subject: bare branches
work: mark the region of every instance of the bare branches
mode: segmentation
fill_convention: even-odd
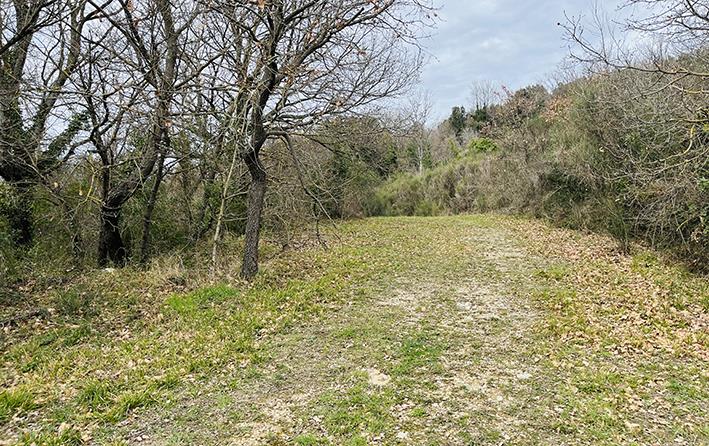
[[[61,166],[87,166],[98,180],[100,193],[90,199],[101,204],[100,262],[124,263],[126,254],[121,238],[121,208],[141,188],[150,192],[143,220],[143,258],[147,258],[151,215],[163,180],[174,173],[164,167],[175,161],[185,172],[198,171],[207,189],[221,189],[214,241],[217,246],[235,188],[244,189],[243,174],[251,174],[250,208],[247,213],[247,249],[252,255],[249,271],[257,269],[255,255],[267,177],[261,151],[273,140],[289,141],[290,134],[311,132],[329,118],[351,116],[372,108],[377,101],[404,93],[417,77],[422,61],[418,39],[436,12],[419,0],[340,0],[327,2],[307,0],[222,1],[122,0],[2,0],[0,19],[0,175],[7,181],[31,185],[50,182],[50,176]],[[67,203],[59,186],[51,189],[58,203]],[[198,221],[205,222],[206,203],[197,214]],[[298,171],[297,151],[291,151],[290,160]],[[178,151],[173,146],[176,136],[185,144]]]
[[[597,8],[590,27],[584,26],[580,19],[570,19],[563,25],[572,44],[572,58],[589,68],[592,74],[580,91],[585,92],[589,115],[598,123],[592,132],[600,147],[594,159],[602,160],[591,175],[601,184],[618,187],[618,201],[628,208],[634,220],[626,223],[639,232],[647,232],[652,240],[661,239],[677,241],[688,247],[700,245],[705,230],[704,215],[706,191],[705,181],[709,151],[706,130],[709,122],[709,4],[703,0],[628,0],[621,11],[627,16],[619,24],[604,18]]]
[[[707,46],[709,42],[709,5],[700,0],[628,0],[623,10],[629,16],[619,24],[608,19],[600,7],[596,6],[592,14],[590,23],[584,24],[581,18],[567,18],[566,23],[560,23],[572,45],[571,58],[594,69],[632,70],[667,77],[666,86],[681,87],[681,79],[696,78],[705,82],[709,77],[705,64],[696,64],[686,55],[691,54],[705,63],[708,59]],[[706,85],[701,91],[706,93]],[[644,8],[636,10],[639,5]]]
[[[230,99],[229,116],[217,119],[222,123],[234,123],[219,132],[230,137],[252,176],[246,232],[246,254],[242,270],[245,276],[251,277],[258,269],[256,256],[266,177],[260,153],[269,138],[283,138],[291,132],[312,128],[329,117],[346,115],[369,106],[379,100],[402,93],[416,79],[422,60],[419,48],[413,44],[422,14],[429,9],[419,2],[407,0],[341,0],[328,2],[272,0],[259,3],[226,1],[209,3],[208,21],[226,26],[228,33],[213,35],[225,43],[217,42],[214,47],[227,49],[216,70],[204,72],[212,76],[208,81],[213,88],[222,90]]]

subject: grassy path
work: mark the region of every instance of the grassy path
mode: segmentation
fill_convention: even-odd
[[[170,292],[155,278],[120,317],[107,323],[109,335],[91,328],[106,312],[116,313],[116,302],[108,299],[90,315],[64,315],[39,334],[18,330],[3,354],[3,382],[9,387],[0,400],[0,414],[9,442],[26,444],[265,445],[611,445],[706,444],[709,440],[707,335],[709,298],[707,281],[664,266],[649,252],[632,258],[616,253],[610,240],[547,227],[537,222],[492,216],[377,219],[345,224],[329,250],[310,248],[292,252],[270,263],[258,284],[199,287],[190,292]],[[126,271],[113,279],[129,288],[141,273]],[[88,333],[71,343],[77,327]],[[77,286],[89,286],[102,278],[91,277]],[[37,338],[54,332],[52,340]]]

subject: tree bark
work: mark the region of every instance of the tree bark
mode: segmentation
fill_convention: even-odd
[[[243,157],[251,176],[251,182],[248,193],[247,211],[244,253],[241,271],[242,278],[251,279],[257,274],[259,269],[258,262],[258,249],[263,210],[267,185],[267,177],[265,169],[261,162],[257,151],[251,151]]]
[[[211,188],[213,187],[216,174],[216,170],[212,170],[207,176],[202,179],[203,190],[202,193],[202,201],[198,210],[197,215],[193,220],[191,235],[192,242],[195,243],[204,237],[211,227],[213,219],[207,212],[210,206],[209,199],[210,201]],[[205,221],[206,217],[210,220]]]
[[[7,216],[14,244],[19,247],[27,247],[32,244],[34,233],[34,224],[32,204],[32,194],[30,190],[23,187],[16,188],[17,202],[9,211]]]
[[[164,150],[159,157],[155,180],[148,201],[144,215],[143,222],[143,231],[141,244],[140,263],[144,265],[149,261],[150,255],[150,247],[151,239],[150,234],[152,223],[152,219],[154,212],[160,187],[163,177],[165,154]]]
[[[99,244],[98,263],[100,267],[105,267],[112,263],[116,266],[120,267],[125,266],[127,259],[127,249],[120,233],[120,226],[121,208],[113,208],[102,206],[101,211],[101,225],[99,237]]]

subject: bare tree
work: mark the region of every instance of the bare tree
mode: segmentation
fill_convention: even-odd
[[[230,139],[249,172],[251,179],[248,197],[244,255],[241,272],[244,277],[251,278],[258,272],[258,248],[267,183],[267,173],[261,158],[261,150],[270,138],[282,137],[298,129],[310,128],[327,116],[342,115],[403,91],[417,75],[421,60],[417,52],[406,50],[414,47],[428,7],[415,0],[341,0],[328,2],[271,0],[254,2],[215,2],[215,20],[230,31],[228,41],[231,51],[229,88],[235,92],[233,102],[225,112],[231,116]]]
[[[52,26],[60,21],[66,9],[57,8],[59,1],[55,0],[14,1],[2,0],[0,4],[0,56],[7,52],[14,50],[16,46],[32,36],[44,28]]]
[[[697,92],[683,87],[682,81],[691,78],[706,81],[709,77],[706,67],[709,63],[709,4],[704,0],[627,0],[622,9],[636,13],[619,22],[609,20],[598,5],[594,8],[591,23],[584,23],[582,17],[570,18],[564,23],[560,23],[572,45],[571,58],[596,70],[612,69],[619,70],[629,70],[658,75],[654,90],[673,88],[688,93],[707,94],[706,82]],[[694,57],[686,57],[689,53]]]
[[[66,1],[16,0],[18,1],[0,1],[0,177],[12,186],[18,196],[18,205],[8,217],[19,245],[27,245],[33,240],[33,230],[31,188],[46,179],[46,175],[73,156],[76,146],[72,143],[85,122],[85,115],[76,111],[71,98],[66,96],[67,83],[82,61],[82,31],[88,22],[97,17],[94,11],[88,11],[86,0]]]
[[[490,81],[476,81],[471,84],[469,96],[472,106],[471,111],[480,110],[485,109],[499,102],[502,98],[501,93],[494,82]]]
[[[344,0],[321,2],[307,0],[219,1],[187,1],[76,0],[61,2],[50,0],[2,1],[0,16],[0,97],[0,176],[27,197],[23,212],[11,215],[24,243],[31,239],[31,186],[49,182],[49,174],[57,172],[52,180],[62,182],[60,166],[88,166],[97,179],[99,218],[98,264],[125,264],[129,250],[121,236],[123,206],[142,188],[147,199],[142,221],[141,261],[149,259],[151,224],[163,179],[170,174],[169,164],[185,172],[198,171],[204,197],[196,211],[188,210],[194,240],[213,227],[214,258],[232,198],[245,193],[241,185],[248,185],[243,276],[252,278],[258,270],[258,245],[268,178],[262,155],[277,140],[287,144],[286,158],[298,173],[302,157],[289,138],[318,132],[320,123],[331,117],[350,116],[372,108],[377,101],[403,93],[417,77],[422,61],[419,39],[432,20],[433,10],[419,0]],[[76,220],[61,187],[52,189],[57,205],[66,208],[72,222]],[[171,139],[179,133],[189,147],[174,152]],[[199,187],[185,182],[185,202]],[[219,186],[218,206],[209,195]]]
[[[172,122],[172,108],[175,92],[186,80],[178,81],[179,70],[178,65],[188,31],[200,9],[182,10],[175,15],[175,6],[168,0],[155,0],[137,5],[128,0],[120,0],[101,5],[89,0],[107,22],[107,29],[97,29],[92,39],[95,52],[100,55],[93,58],[94,64],[86,71],[85,100],[92,124],[91,141],[101,160],[102,184],[98,261],[101,266],[111,262],[120,265],[126,262],[127,248],[121,236],[121,214],[124,204],[144,185],[157,169],[143,220],[143,239],[141,245],[141,260],[147,261],[150,241],[150,226],[160,184],[165,160],[169,153]],[[124,174],[119,178],[115,173],[122,170]],[[127,159],[121,159],[120,154],[127,155]]]
[[[430,114],[433,106],[431,98],[429,93],[425,92],[410,99],[405,113],[407,117],[408,124],[407,133],[404,139],[406,144],[410,144],[412,148],[416,171],[420,174],[423,173],[427,159],[430,160],[431,154],[430,139],[432,130],[429,125]]]

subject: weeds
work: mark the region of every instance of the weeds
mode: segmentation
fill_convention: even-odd
[[[35,402],[34,395],[25,389],[18,388],[14,389],[9,389],[0,391],[0,421],[5,421],[13,415],[19,412],[29,411],[38,407]]]

